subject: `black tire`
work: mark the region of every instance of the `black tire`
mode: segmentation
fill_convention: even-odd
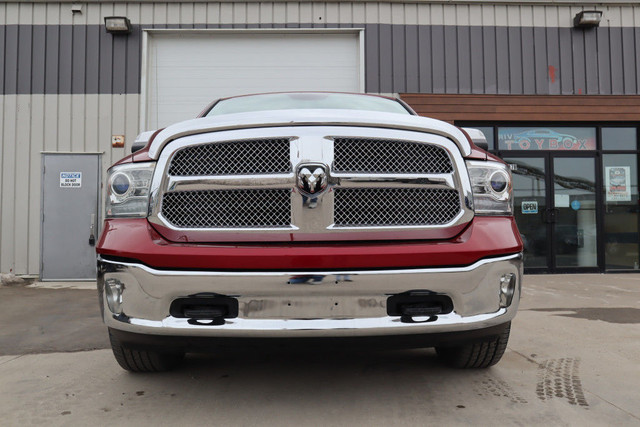
[[[146,350],[140,350],[131,348],[125,344],[121,343],[109,329],[109,337],[113,353],[118,364],[124,369],[131,372],[162,372],[170,370],[179,365],[184,357],[184,353],[168,353]]]
[[[462,369],[473,368],[487,368],[494,365],[500,361],[506,349],[509,337],[511,324],[508,323],[502,333],[496,338],[490,341],[476,342],[450,347],[436,347],[438,357],[442,362],[451,367]]]

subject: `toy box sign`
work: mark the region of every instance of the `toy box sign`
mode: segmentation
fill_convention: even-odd
[[[563,128],[535,128],[513,127],[502,127],[498,129],[499,150],[522,150],[526,151],[539,150],[573,150],[580,151],[596,149],[596,128],[561,127]]]

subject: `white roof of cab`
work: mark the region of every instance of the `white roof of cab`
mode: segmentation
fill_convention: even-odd
[[[469,155],[471,151],[470,143],[462,131],[456,127],[443,121],[417,116],[382,112],[340,109],[302,109],[298,110],[276,110],[231,114],[200,118],[180,122],[170,126],[161,131],[152,142],[149,151],[149,157],[157,159],[164,146],[178,138],[190,135],[227,130],[269,127],[307,126],[353,126],[398,129],[437,134],[450,139],[457,145],[463,155]]]

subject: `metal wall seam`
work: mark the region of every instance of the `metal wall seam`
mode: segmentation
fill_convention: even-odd
[[[5,153],[5,145],[10,145],[5,142],[4,136],[5,102],[5,97],[0,95],[0,136],[2,139],[2,143],[0,143],[0,273],[5,271],[2,253],[5,245],[4,244],[2,221],[4,209],[4,186],[6,181],[4,177],[5,171],[4,163],[6,158]],[[5,27],[6,5],[0,3],[0,24],[3,28],[0,28],[0,58],[2,58],[0,61],[0,93],[4,93],[4,72],[6,61],[4,49],[5,45]]]
[[[523,91],[519,93],[535,93],[536,89],[535,69],[536,59],[535,52],[532,48],[534,41],[534,32],[532,27],[525,28],[522,28],[520,32],[520,47],[522,54],[521,61],[522,59],[522,72],[521,77],[522,83],[521,87]]]
[[[616,94],[624,94],[624,84],[623,61],[623,53],[622,55],[623,43],[622,32],[620,27],[613,28],[609,28],[609,57],[610,69],[611,93]]]
[[[29,120],[30,120],[29,139],[29,144],[30,148],[28,153],[29,175],[29,184],[28,191],[24,198],[28,201],[28,211],[25,216],[27,223],[27,237],[26,242],[28,246],[26,251],[27,271],[35,273],[39,271],[40,265],[40,227],[41,211],[40,207],[41,197],[41,180],[40,153],[44,148],[44,141],[47,136],[44,130],[45,106],[44,100],[47,95],[41,94],[29,96],[30,113]]]
[[[559,30],[557,27],[547,28],[546,34],[547,48],[547,56],[546,58],[547,68],[546,72],[548,85],[548,93],[556,95],[561,93],[560,81],[558,76],[560,68],[560,57],[559,48],[560,44],[559,37]]]
[[[483,93],[486,89],[484,83],[484,71],[485,57],[483,53],[483,44],[484,44],[482,27],[470,27],[470,61],[471,71],[471,93],[477,94],[478,93]]]
[[[404,48],[404,55],[406,59],[405,82],[405,92],[420,92],[419,84],[420,78],[419,60],[420,56],[419,45],[419,27],[413,24],[405,26],[405,35],[404,36],[406,41]]]
[[[15,141],[15,152],[16,166],[14,170],[13,178],[15,183],[15,198],[10,206],[14,211],[14,246],[16,253],[21,254],[14,261],[15,271],[28,271],[28,261],[29,240],[30,234],[37,233],[37,228],[30,230],[28,218],[29,218],[29,193],[31,173],[30,148],[32,143],[31,138],[31,115],[20,114],[31,106],[31,96],[27,95],[21,99],[18,99],[16,104]]]
[[[17,163],[16,154],[17,147],[16,140],[17,108],[17,101],[15,96],[2,97],[3,110],[2,147],[3,154],[2,158],[3,162],[2,167],[2,187],[0,188],[2,203],[2,217],[0,221],[1,232],[0,251],[0,272],[5,272],[9,273],[16,272],[15,257],[14,258],[15,246],[15,209],[14,202],[16,198],[16,167]]]
[[[495,27],[496,71],[497,69],[497,94],[508,94],[510,89],[509,74],[509,67],[508,46],[509,42],[508,31],[508,27]]]
[[[638,14],[637,25],[634,29],[635,41],[635,54],[634,58],[639,58],[640,56],[640,14]],[[634,63],[636,66],[636,91],[640,91],[640,68],[637,64],[637,59],[634,59]]]
[[[431,50],[431,62],[432,78],[431,85],[433,93],[444,93],[444,89],[446,84],[445,77],[445,47],[444,26],[439,26],[431,26],[431,34],[430,38]]]
[[[520,28],[510,27],[508,30],[508,48],[509,70],[510,93],[523,93],[525,81],[529,81],[523,74],[524,70],[524,64],[527,60],[522,57],[533,52],[525,52],[522,48],[522,34],[527,32],[528,28]]]
[[[638,90],[636,78],[636,71],[638,59],[638,56],[633,57],[624,55],[625,51],[637,53],[636,49],[635,32],[638,29],[632,28],[625,28],[621,28],[622,34],[622,42],[621,49],[622,65],[624,80],[623,93],[627,94],[630,93],[634,93]]]
[[[597,53],[598,63],[598,93],[612,93],[611,72],[611,65],[610,61],[611,57],[610,50],[610,44],[608,28],[603,28],[602,31],[596,34],[597,46],[596,55]],[[608,61],[603,61],[604,59]]]

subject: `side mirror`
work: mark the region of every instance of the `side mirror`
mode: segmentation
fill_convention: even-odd
[[[462,128],[470,137],[473,143],[478,147],[484,150],[489,150],[489,146],[485,136],[481,130],[473,128]]]
[[[475,142],[474,140],[474,144],[478,147],[482,149],[487,151],[489,150],[489,146],[487,141],[486,140],[482,142]]]
[[[131,147],[131,153],[135,153],[135,152],[139,151],[145,147],[154,133],[156,131],[147,131],[139,134],[136,138],[134,142]]]
[[[134,153],[141,150],[142,149],[146,146],[146,141],[134,141],[131,148],[131,153]]]

